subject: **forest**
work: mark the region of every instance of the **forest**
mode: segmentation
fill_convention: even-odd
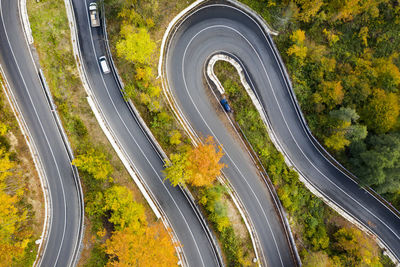
[[[358,177],[362,185],[370,186],[400,209],[400,121],[399,117],[400,81],[400,3],[396,0],[341,1],[343,0],[327,1],[318,0],[310,1],[259,1],[243,0],[261,14],[279,33],[275,40],[290,74],[298,100],[312,132],[319,140],[335,157]]]

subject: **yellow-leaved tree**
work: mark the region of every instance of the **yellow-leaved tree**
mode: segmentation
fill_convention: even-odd
[[[112,180],[110,176],[113,171],[113,169],[110,163],[107,159],[105,154],[104,154],[99,151],[95,151],[94,149],[90,149],[90,150],[83,154],[78,155],[71,163],[76,166],[80,170],[86,172],[95,178],[95,179],[104,181],[108,179],[111,181]]]
[[[368,128],[374,131],[379,134],[385,133],[392,129],[395,125],[397,121],[400,114],[400,109],[399,104],[396,93],[387,93],[381,89],[376,89],[373,93],[367,104],[364,108],[364,110],[361,114],[364,121]]]
[[[294,31],[291,36],[291,39],[294,44],[287,50],[287,54],[290,56],[292,55],[299,59],[301,61],[302,61],[306,58],[308,49],[305,45],[305,33],[303,30],[297,29],[299,30]]]
[[[14,175],[13,169],[17,167],[15,162],[11,161],[9,153],[4,150],[6,149],[0,149],[0,228],[0,266],[13,266],[17,260],[24,256],[24,251],[29,241],[31,234],[29,230],[22,231],[21,228],[27,217],[27,211],[18,208],[17,205],[20,200],[20,193],[9,193],[7,189],[7,179]]]
[[[133,63],[137,63],[144,64],[149,62],[154,51],[156,47],[155,42],[151,40],[151,38],[146,28],[141,27],[137,28],[129,24],[122,26],[121,31],[121,35],[123,38],[119,41],[117,43],[116,47],[117,51],[117,55],[124,58],[128,61]]]

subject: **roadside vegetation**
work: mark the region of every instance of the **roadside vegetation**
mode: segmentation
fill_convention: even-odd
[[[18,124],[4,93],[3,88],[5,82],[0,74],[0,199],[1,203],[0,208],[0,266],[31,266],[36,258],[38,246],[35,241],[39,239],[42,232],[44,220],[44,213],[43,196],[40,181],[29,150]]]
[[[230,63],[219,61],[214,65],[214,71],[224,88],[234,111],[233,116],[252,147],[260,159],[275,187],[282,204],[288,213],[291,226],[295,236],[295,240],[304,266],[387,266],[391,261],[382,255],[379,248],[371,237],[363,233],[342,218],[308,190],[300,181],[297,172],[287,167],[282,154],[278,152],[268,135],[267,130],[250,98],[241,84],[239,76],[236,70]]]
[[[203,145],[193,148],[190,141],[173,116],[162,94],[160,80],[156,79],[159,49],[161,40],[167,26],[174,16],[191,2],[178,0],[171,1],[163,0],[156,1],[148,0],[137,1],[119,0],[105,0],[107,24],[111,48],[118,70],[125,84],[126,97],[131,99],[160,144],[167,153],[171,161],[167,163],[165,172],[166,178],[175,186],[180,185],[188,187],[196,198],[217,236],[221,245],[226,262],[230,266],[251,265],[254,257],[254,253],[250,238],[240,216],[226,190],[216,179],[224,165],[218,162],[222,155],[221,149],[216,146],[214,140],[210,137],[203,137]]]
[[[396,0],[346,1],[324,1],[320,0],[287,2],[243,0],[262,15],[281,33],[275,39],[291,76],[296,94],[304,114],[313,133],[335,157],[358,177],[362,185],[371,186],[400,210],[400,101],[400,3]]]
[[[31,26],[40,62],[50,87],[62,121],[74,151],[76,158],[72,163],[78,167],[84,191],[86,231],[84,241],[84,247],[79,266],[130,266],[134,265],[145,266],[172,266],[178,263],[174,247],[168,232],[160,221],[156,221],[154,215],[115,153],[99,126],[86,100],[86,94],[80,80],[73,55],[69,27],[63,0],[43,0],[39,2],[28,0],[27,3]]]

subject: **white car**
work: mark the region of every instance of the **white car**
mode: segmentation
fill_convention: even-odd
[[[100,58],[99,56],[99,62],[102,70],[104,74],[110,73],[110,69],[109,67],[105,56],[101,56]]]

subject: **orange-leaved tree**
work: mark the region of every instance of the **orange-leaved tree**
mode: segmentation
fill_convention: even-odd
[[[142,228],[139,232],[129,227],[120,231],[116,231],[109,240],[106,241],[105,245],[105,251],[109,256],[109,260],[106,266],[172,266],[177,265],[178,261],[175,252],[174,247],[168,234],[163,228],[162,223],[157,223],[150,227]]]
[[[171,162],[167,163],[164,172],[166,177],[174,186],[188,182],[192,185],[197,186],[208,186],[212,184],[223,168],[227,166],[223,163],[220,163],[220,159],[223,157],[222,146],[217,146],[212,136],[208,136],[199,146],[190,149],[186,152],[179,154],[171,154]]]
[[[189,178],[190,183],[195,186],[204,186],[211,185],[212,183],[221,172],[222,168],[227,166],[223,163],[219,162],[224,154],[221,146],[217,146],[212,136],[208,136],[203,143],[188,152],[188,164],[187,169],[191,175]]]

